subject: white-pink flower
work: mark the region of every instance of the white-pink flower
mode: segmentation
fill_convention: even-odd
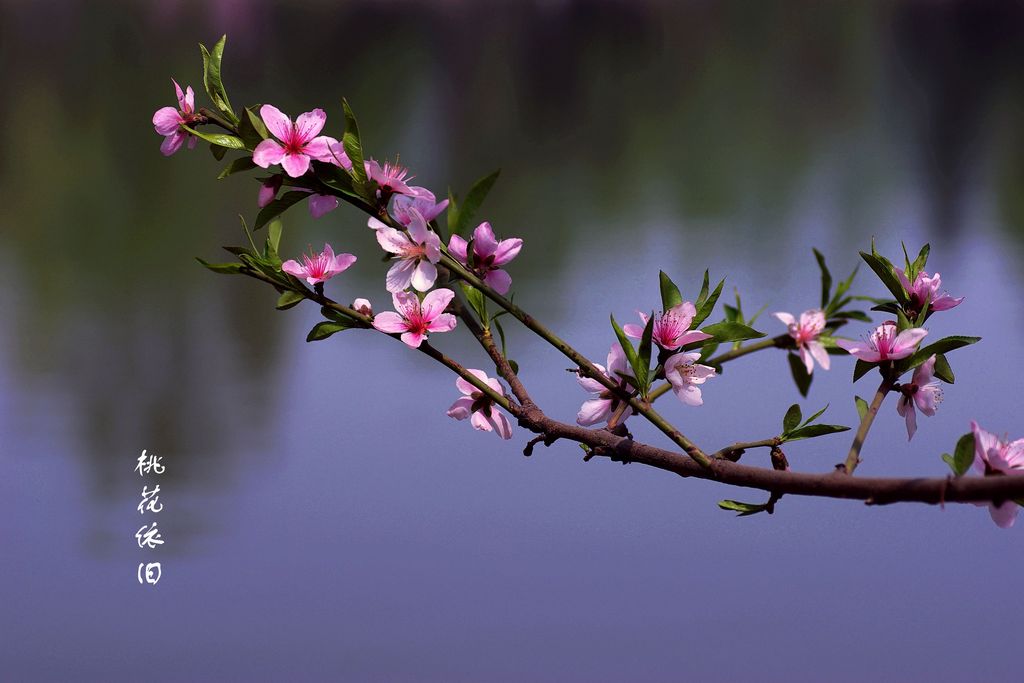
[[[577,423],[583,426],[588,426],[607,421],[615,410],[619,407],[621,401],[617,396],[598,381],[592,378],[578,375],[578,384],[586,391],[597,396],[583,403],[577,415]],[[623,388],[627,387],[626,377],[630,376],[627,369],[627,362],[622,346],[615,342],[611,347],[607,360],[607,368],[599,364],[594,364],[605,376],[619,384]]]
[[[335,138],[319,135],[326,123],[326,113],[320,108],[300,114],[294,122],[286,115],[272,105],[266,104],[261,107],[260,115],[269,130],[278,140],[266,139],[259,143],[253,153],[253,162],[263,168],[280,163],[287,174],[294,178],[304,175],[309,169],[311,159],[334,164],[339,163],[331,147],[339,142]]]
[[[941,280],[939,272],[931,276],[925,271],[918,272],[912,284],[904,270],[896,268],[895,272],[909,297],[911,306],[914,310],[921,311],[927,303],[932,311],[944,311],[955,307],[963,301],[963,297],[954,298],[945,292],[940,290],[941,286]]]
[[[911,328],[897,334],[897,324],[893,321],[886,321],[872,331],[866,340],[859,342],[843,340],[837,340],[836,344],[861,360],[872,363],[894,360],[905,358],[913,354],[918,344],[927,334],[927,330],[920,328]]]
[[[356,256],[346,253],[335,255],[333,249],[329,244],[325,244],[322,252],[318,254],[314,253],[302,256],[303,265],[294,260],[285,261],[282,265],[282,271],[300,279],[304,279],[311,285],[322,283],[347,269],[357,260]]]
[[[986,476],[999,475],[1011,475],[1024,476],[1024,439],[1018,439],[1012,442],[1008,442],[981,428],[976,422],[972,421],[971,426],[975,439],[975,451],[974,468]],[[1019,505],[1010,499],[999,503],[987,503],[993,521],[1001,528],[1007,528],[1013,525],[1019,511]]]
[[[933,380],[936,355],[932,356],[915,370],[910,383],[903,384],[900,388],[901,395],[896,406],[898,414],[905,418],[909,441],[917,430],[915,406],[926,416],[933,416],[943,397],[943,393],[938,382]]]
[[[456,381],[456,386],[463,395],[453,403],[446,413],[449,417],[459,420],[470,418],[472,426],[477,430],[484,431],[493,431],[503,439],[511,439],[512,435],[510,422],[500,410],[496,403],[479,389],[460,376]],[[489,378],[484,371],[477,369],[466,369],[471,373],[499,394],[504,394],[503,389],[497,379]]]
[[[315,194],[311,189],[295,187],[293,191],[307,192],[311,194],[309,201],[309,210],[312,218],[319,218],[338,207],[339,203],[337,197],[330,195]],[[262,184],[258,193],[257,205],[262,208],[274,201],[284,178],[280,175],[274,175]]]
[[[696,330],[689,329],[696,312],[694,303],[685,301],[661,313],[656,314],[652,329],[652,340],[662,349],[674,351],[688,344],[712,338],[712,335]],[[640,340],[649,319],[649,315],[641,311],[637,311],[642,321],[640,325],[632,323],[623,326],[623,330],[627,336]]]
[[[443,312],[454,296],[453,290],[443,288],[432,291],[426,295],[421,303],[416,294],[409,292],[398,292],[393,294],[393,301],[396,312],[383,312],[376,315],[373,324],[377,330],[390,334],[401,333],[401,340],[412,348],[418,348],[423,341],[428,338],[430,332],[448,332],[456,327],[455,315]]]
[[[433,285],[437,276],[436,264],[440,259],[440,237],[429,229],[422,215],[414,208],[409,208],[408,212],[410,221],[405,232],[395,229],[372,217],[368,220],[368,226],[375,230],[378,242],[385,251],[395,255],[396,259],[386,276],[386,290],[392,293],[403,291],[411,285],[419,291],[428,291]]]
[[[379,196],[394,194],[415,195],[413,189],[406,183],[414,177],[409,175],[409,169],[386,161],[383,165],[372,158],[364,161],[364,168],[369,178],[377,183]]]
[[[373,315],[372,305],[370,301],[364,298],[356,298],[353,302],[351,308],[356,311],[364,315],[371,316]]]
[[[699,386],[709,378],[716,375],[714,368],[696,363],[700,356],[699,352],[686,352],[673,355],[665,361],[664,369],[666,378],[672,387],[673,391],[679,400],[685,404],[693,406],[699,406],[703,404],[702,393]]]
[[[497,239],[489,222],[483,222],[475,228],[472,239],[473,251],[472,265],[468,264],[468,250],[469,244],[463,237],[456,235],[451,236],[448,248],[458,261],[480,275],[486,283],[499,293],[503,295],[507,293],[511,284],[510,274],[500,268],[515,258],[521,250],[523,242],[520,238]]]
[[[812,309],[802,313],[798,322],[791,313],[783,312],[772,313],[775,317],[787,326],[788,333],[795,341],[800,359],[804,364],[808,374],[812,373],[815,359],[824,370],[830,369],[830,359],[824,346],[818,339],[826,324],[826,317],[823,311],[819,309]]]
[[[180,125],[190,125],[200,117],[195,113],[193,89],[188,85],[184,93],[177,82],[172,78],[178,103],[178,109],[168,106],[158,110],[153,114],[152,122],[157,133],[165,138],[160,148],[161,152],[166,156],[170,156],[179,150],[185,139],[189,138],[189,149],[195,148],[198,138],[181,129]]]
[[[428,223],[436,218],[449,205],[449,200],[445,199],[438,203],[434,194],[424,187],[411,186],[412,195],[396,195],[393,204],[392,213],[397,220],[404,225],[408,226],[411,220],[410,209],[416,209]]]

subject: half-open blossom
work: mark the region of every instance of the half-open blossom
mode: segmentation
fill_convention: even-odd
[[[395,255],[397,259],[388,272],[386,278],[386,290],[394,294],[406,289],[411,285],[419,291],[428,291],[433,285],[438,274],[435,265],[440,259],[440,237],[428,228],[422,215],[414,208],[409,208],[410,221],[405,232],[395,229],[372,217],[368,220],[368,225],[376,231],[377,240],[383,249]]]
[[[981,428],[972,420],[971,426],[975,439],[975,452],[974,467],[985,476],[1013,475],[1024,476],[1024,439],[1018,439],[1012,442],[1008,442]],[[1019,505],[1011,499],[997,503],[991,502],[987,503],[993,521],[1001,528],[1007,528],[1013,525],[1019,511]]]
[[[426,188],[415,186],[411,186],[412,195],[396,195],[392,209],[392,213],[399,222],[407,226],[411,220],[409,209],[414,208],[419,212],[428,223],[436,218],[449,205],[449,200],[445,199],[438,203],[433,193]]]
[[[596,379],[579,375],[578,382],[585,391],[597,395],[582,404],[577,416],[577,423],[583,426],[588,426],[607,421],[620,406],[621,400]],[[607,361],[607,367],[594,363],[595,367],[610,379],[618,383],[619,387],[627,387],[626,378],[628,374],[626,357],[620,344],[616,343],[611,346]]]
[[[364,298],[358,298],[353,301],[351,308],[356,311],[364,315],[371,316],[373,315],[372,306],[371,302]]]
[[[484,431],[493,431],[503,439],[511,439],[512,435],[510,422],[493,400],[465,379],[459,377],[456,381],[456,386],[463,395],[453,403],[446,413],[449,417],[459,420],[470,418],[472,426],[477,430]],[[499,394],[503,394],[503,390],[500,384],[496,379],[488,377],[484,371],[475,368],[467,370]]]
[[[309,208],[312,218],[319,218],[338,207],[339,203],[338,198],[332,195],[315,194],[311,189],[295,187],[291,190],[310,193]],[[260,185],[257,204],[261,208],[270,204],[275,198],[282,184],[283,178],[280,174],[276,174]]]
[[[933,381],[936,356],[932,356],[915,370],[910,383],[904,383],[900,389],[901,395],[897,403],[897,411],[899,415],[905,418],[909,441],[917,430],[915,406],[926,416],[933,416],[939,403],[941,403],[943,395],[940,385],[937,381]]]
[[[700,352],[685,352],[673,355],[665,361],[664,369],[666,378],[669,382],[677,398],[685,404],[693,406],[699,406],[703,404],[702,393],[699,386],[709,378],[717,374],[713,368],[694,362],[700,358]]]
[[[396,312],[383,312],[376,315],[373,324],[376,329],[386,333],[401,333],[401,340],[412,348],[418,348],[423,340],[427,339],[430,332],[446,332],[455,328],[456,320],[454,315],[443,312],[454,296],[453,290],[443,288],[434,290],[427,294],[421,303],[415,293],[401,291],[393,294],[393,301]]]
[[[388,162],[381,164],[372,158],[364,161],[365,170],[370,179],[377,183],[380,196],[393,194],[414,195],[414,191],[406,182],[412,179],[407,168]]]
[[[662,349],[673,351],[693,342],[697,342],[712,338],[712,335],[696,330],[689,329],[696,312],[694,303],[685,301],[661,313],[656,313],[652,329],[652,340]],[[629,337],[641,339],[649,317],[645,312],[637,311],[642,321],[641,325],[630,323],[623,326],[623,330]]]
[[[920,328],[911,328],[897,334],[897,324],[893,321],[886,321],[879,326],[863,341],[859,342],[843,340],[836,340],[837,345],[844,349],[859,359],[871,363],[901,359],[911,355],[915,350],[918,344],[927,334],[927,330]]]
[[[356,256],[346,253],[335,255],[333,249],[329,244],[325,244],[322,252],[318,254],[314,253],[302,256],[303,263],[301,264],[294,260],[285,261],[282,265],[282,271],[300,279],[304,279],[311,285],[322,283],[347,269],[357,260]]]
[[[936,272],[933,276],[923,271],[917,273],[912,284],[904,270],[896,268],[895,271],[902,285],[907,292],[910,299],[910,306],[913,310],[921,311],[927,303],[932,311],[944,311],[955,307],[963,301],[963,297],[954,298],[944,291],[940,291],[941,283],[940,273]]]
[[[266,104],[261,107],[260,115],[269,130],[278,140],[266,139],[259,143],[253,153],[253,162],[263,168],[280,163],[288,175],[294,178],[304,175],[309,169],[311,159],[332,163],[337,163],[330,145],[338,143],[334,138],[319,135],[326,123],[326,113],[320,108],[299,115],[294,122],[273,105]]]
[[[826,318],[824,312],[818,308],[802,312],[798,322],[791,313],[783,312],[772,313],[775,317],[787,326],[788,333],[795,341],[800,359],[804,364],[808,374],[812,373],[815,359],[824,370],[830,369],[830,359],[823,344],[818,339],[826,325]]]
[[[185,139],[189,138],[189,149],[195,148],[198,138],[181,129],[180,125],[190,125],[200,117],[195,113],[193,89],[189,85],[183,93],[179,84],[172,78],[178,103],[178,109],[168,106],[158,110],[153,114],[152,122],[157,133],[165,138],[160,148],[161,152],[167,157],[179,150]]]
[[[521,238],[512,238],[497,240],[489,222],[482,222],[474,231],[472,240],[473,250],[472,266],[468,266],[468,242],[459,235],[451,235],[448,249],[459,262],[469,267],[483,278],[485,282],[499,293],[505,295],[511,286],[511,276],[500,268],[515,258],[521,250],[523,242]]]

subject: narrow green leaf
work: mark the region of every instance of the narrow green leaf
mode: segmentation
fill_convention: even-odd
[[[703,276],[702,284],[696,303],[699,306],[707,297],[709,292],[710,278],[708,269],[706,269]]]
[[[218,180],[223,179],[233,174],[248,171],[257,167],[250,156],[235,158],[223,169],[217,177]]]
[[[340,323],[348,327],[357,327],[360,323],[339,311],[326,306],[321,306],[321,314],[326,318],[332,321]]]
[[[368,178],[365,169],[363,151],[357,120],[347,101],[343,98],[342,102],[345,119],[345,130],[342,141],[345,152],[352,164],[351,175],[361,185],[366,185]]]
[[[283,223],[280,218],[276,218],[268,224],[267,255],[273,254],[276,257],[279,252],[279,246],[283,228]]]
[[[614,318],[614,314],[610,316],[611,323],[628,362],[634,373],[637,373],[638,361],[637,354],[630,340]],[[634,378],[640,379],[634,374]]]
[[[812,382],[813,376],[807,372],[806,366],[800,358],[794,353],[788,353],[787,357],[792,377],[799,392],[802,396],[806,397]]]
[[[869,409],[869,403],[860,396],[855,396],[855,403],[857,410],[859,418],[863,420]]]
[[[955,383],[955,375],[944,354],[936,354],[936,360],[934,368],[934,373],[935,377],[949,384]]]
[[[972,433],[966,433],[958,439],[955,449],[952,462],[953,470],[956,476],[961,476],[969,470],[974,461],[975,455],[975,439]]]
[[[800,424],[802,417],[802,413],[799,404],[794,403],[788,409],[783,419],[783,433],[787,433],[797,428]]]
[[[482,323],[487,327],[489,319],[488,317],[485,297],[481,291],[464,282],[460,282],[460,286],[465,294],[467,301]]]
[[[667,274],[663,271],[659,271],[659,281],[663,311],[667,311],[683,302],[683,300],[679,289]]]
[[[223,35],[214,46],[212,51],[208,50],[202,43],[200,45],[204,66],[204,86],[208,95],[218,110],[228,118],[234,124],[239,122],[230,104],[222,78],[222,65],[223,53],[226,42],[226,35]]]
[[[646,397],[650,382],[650,366],[652,350],[652,344],[653,326],[655,317],[653,311],[646,324],[642,334],[637,356],[637,367],[634,368],[639,385],[641,396]]]
[[[823,408],[818,411],[805,420],[801,426],[805,426],[811,424],[826,412],[830,404],[826,404]]]
[[[825,258],[823,254],[815,248],[812,250],[819,266],[821,273],[821,308],[824,309],[827,307],[830,300],[832,283],[832,276],[826,264]]]
[[[506,340],[505,334],[502,326],[496,315],[491,320],[491,322],[496,329],[498,333],[501,345],[501,355],[507,359]]]
[[[855,382],[865,375],[869,371],[877,365],[858,359],[856,362],[853,375],[853,381]]]
[[[256,218],[253,228],[254,231],[258,230],[272,221],[293,205],[309,197],[309,193],[298,191],[290,191],[285,193],[260,210]]]
[[[264,140],[270,137],[269,132],[259,115],[253,111],[254,107],[243,109],[244,113],[237,126],[239,135],[246,144],[247,149],[254,149]]]
[[[210,270],[216,273],[225,274],[237,274],[242,272],[244,267],[243,263],[210,263],[200,258],[196,257],[197,261]]]
[[[760,338],[765,337],[765,333],[760,332],[740,323],[734,322],[720,322],[704,327],[703,332],[710,334],[719,342],[729,342]]]
[[[222,133],[204,133],[181,123],[182,128],[199,138],[214,145],[230,149],[246,149],[244,141],[240,138],[236,136]]]
[[[902,373],[914,369],[922,364],[933,355],[943,354],[978,342],[982,338],[970,336],[955,335],[940,339],[921,348],[911,356],[898,362],[896,366],[897,372]]]
[[[737,516],[750,516],[767,510],[767,505],[763,504],[754,504],[731,500],[722,500],[718,502],[718,506],[722,509],[739,513]]]
[[[841,425],[819,424],[812,424],[800,428],[786,435],[785,440],[790,441],[816,437],[847,431],[851,428]]]
[[[864,252],[860,252],[861,257],[871,268],[886,287],[900,303],[907,303],[908,299],[907,295],[899,281],[893,272],[891,263],[883,257],[876,254],[869,254]]]
[[[350,328],[352,326],[345,323],[333,321],[323,321],[316,324],[309,332],[306,339],[307,342],[319,341],[327,338],[336,333]]]
[[[696,308],[696,314],[691,323],[691,328],[695,329],[709,317],[713,311],[721,294],[725,281],[724,277],[718,284],[711,294],[699,298],[699,302]]]
[[[456,225],[452,232],[454,234],[464,235],[468,233],[474,216],[481,206],[500,175],[500,168],[490,174],[476,181],[470,189],[459,208]]]
[[[912,271],[914,275],[912,276],[908,274],[908,278],[913,278],[916,274],[920,272],[925,268],[930,252],[930,244],[926,243],[922,247],[916,259],[912,264]]]
[[[276,308],[280,310],[286,310],[295,306],[306,298],[301,293],[291,290],[287,290],[281,294],[277,301]]]

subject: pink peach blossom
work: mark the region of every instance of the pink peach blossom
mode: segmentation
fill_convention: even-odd
[[[349,268],[357,259],[354,255],[346,253],[335,255],[333,249],[329,244],[324,244],[324,250],[319,254],[312,253],[302,256],[304,263],[300,265],[296,260],[285,261],[282,265],[282,271],[300,279],[304,279],[311,285],[322,283]]]
[[[436,264],[440,259],[440,237],[429,229],[422,215],[414,208],[409,207],[408,212],[410,221],[405,232],[395,229],[372,217],[368,220],[368,226],[375,230],[378,242],[383,249],[395,255],[397,259],[386,276],[386,290],[393,293],[407,289],[411,284],[417,291],[428,291],[433,285],[437,276]]]
[[[972,421],[971,426],[975,439],[975,458],[973,464],[976,470],[987,476],[1011,475],[1024,476],[1024,439],[1018,439],[1012,442],[1008,442],[981,428],[976,422]],[[992,519],[1000,528],[1007,528],[1013,525],[1019,511],[1019,506],[1015,501],[1007,500],[998,504],[991,502],[987,503]],[[986,503],[976,503],[984,506]]]
[[[445,199],[438,203],[434,194],[424,187],[411,186],[412,195],[396,195],[393,203],[392,212],[395,218],[404,225],[408,226],[411,220],[410,209],[416,209],[428,223],[436,218],[449,205],[449,200]]]
[[[497,239],[489,222],[482,222],[474,231],[472,240],[473,248],[472,266],[468,265],[468,251],[469,243],[459,235],[452,235],[448,247],[453,256],[461,263],[480,275],[485,282],[499,293],[503,295],[507,293],[511,284],[511,276],[500,268],[515,258],[521,250],[523,242],[520,238]]]
[[[933,416],[943,397],[943,393],[938,382],[933,380],[936,355],[932,356],[915,370],[910,383],[903,384],[900,389],[901,395],[896,406],[898,414],[905,418],[909,441],[917,430],[915,406],[926,416]]]
[[[786,325],[790,336],[795,340],[800,359],[804,364],[808,374],[812,373],[815,359],[824,370],[830,369],[830,359],[823,344],[818,339],[826,325],[826,317],[823,311],[819,309],[812,309],[802,313],[798,322],[791,313],[781,312],[772,313],[776,318]]]
[[[919,312],[927,303],[932,311],[944,311],[954,308],[962,302],[964,297],[955,298],[940,290],[941,284],[940,274],[936,273],[930,276],[926,271],[918,272],[912,284],[904,270],[896,268],[895,272],[905,290],[910,298],[911,307]]]
[[[190,139],[187,146],[193,150],[199,138],[181,129],[180,125],[190,125],[200,118],[195,112],[194,103],[194,93],[191,86],[187,86],[184,93],[178,83],[172,78],[178,103],[178,109],[168,106],[158,110],[153,114],[152,122],[157,133],[165,138],[160,148],[161,152],[166,156],[170,156],[179,150],[186,138]]]
[[[583,376],[578,374],[578,383],[586,391],[597,396],[583,403],[577,415],[577,423],[583,426],[588,426],[607,421],[622,401],[617,396],[598,381],[592,378]],[[607,361],[607,368],[599,364],[594,364],[606,377],[618,383],[620,387],[626,388],[628,384],[625,378],[630,376],[627,370],[628,366],[624,352],[620,344],[616,343],[611,346]]]
[[[679,400],[685,404],[693,406],[699,406],[703,404],[702,393],[699,386],[716,374],[714,368],[696,363],[700,356],[699,352],[686,352],[673,355],[665,361],[664,369],[666,378],[672,387],[673,391]]]
[[[287,174],[294,178],[304,175],[309,169],[311,159],[329,163],[339,163],[330,145],[338,143],[334,138],[318,135],[326,123],[326,114],[322,109],[318,108],[298,116],[294,123],[289,117],[272,105],[266,104],[261,107],[260,115],[269,130],[278,140],[266,139],[259,143],[253,153],[253,162],[263,168],[280,163]]]
[[[689,329],[696,312],[695,305],[687,300],[664,312],[655,314],[655,321],[652,328],[652,339],[660,348],[671,351],[677,350],[688,344],[712,338],[712,335],[696,330]],[[637,339],[641,339],[649,318],[648,314],[641,311],[637,311],[642,321],[640,325],[632,323],[623,326],[623,330],[627,336]]]
[[[393,301],[396,312],[383,312],[376,315],[373,324],[377,330],[390,334],[401,333],[401,340],[412,348],[418,348],[431,332],[446,332],[455,328],[456,320],[454,315],[443,312],[454,296],[452,289],[435,289],[427,294],[421,303],[415,293],[401,291],[393,294]]]
[[[911,328],[897,334],[897,324],[893,321],[886,321],[872,331],[867,339],[861,342],[842,340],[836,340],[837,345],[844,349],[859,359],[870,363],[874,363],[905,358],[914,353],[918,344],[927,334],[927,330],[920,328]]]
[[[397,194],[413,196],[415,193],[406,181],[411,180],[408,169],[397,164],[386,162],[382,165],[372,158],[364,161],[365,170],[370,179],[376,182],[378,186],[378,196]]]
[[[472,426],[477,430],[484,431],[493,431],[502,439],[512,439],[511,425],[509,421],[492,399],[465,379],[459,377],[456,381],[456,386],[463,395],[453,403],[446,413],[449,417],[459,420],[470,418]],[[484,371],[477,369],[466,369],[471,373],[499,394],[503,394],[503,390],[497,379],[489,378]]]

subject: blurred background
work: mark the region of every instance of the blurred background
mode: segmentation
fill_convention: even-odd
[[[453,377],[386,338],[356,331],[307,345],[316,308],[274,311],[275,292],[252,281],[212,275],[192,259],[224,260],[220,245],[242,243],[237,216],[254,217],[257,185],[250,175],[214,180],[221,167],[204,146],[164,159],[150,121],[155,109],[175,103],[170,78],[192,85],[205,106],[198,43],[229,35],[223,72],[234,105],[271,102],[293,115],[322,105],[332,135],[342,133],[341,96],[353,103],[370,156],[400,159],[438,195],[503,169],[482,214],[501,236],[523,236],[526,248],[511,267],[517,301],[601,363],[612,341],[608,312],[623,320],[658,303],[657,270],[667,270],[692,300],[705,267],[742,293],[745,308],[799,312],[818,303],[814,245],[844,277],[873,238],[891,258],[928,241],[945,287],[966,303],[929,321],[932,335],[981,334],[983,344],[949,357],[958,376],[936,418],[924,418],[911,445],[891,401],[882,408],[858,474],[943,476],[942,460],[973,417],[993,432],[1020,438],[1024,267],[1024,4],[1015,1],[819,2],[274,2],[267,0],[30,3],[0,0],[0,198],[0,679],[14,681],[240,681],[993,680],[1019,672],[1021,529],[1000,530],[975,506],[870,508],[857,503],[785,498],[774,515],[737,519],[715,506],[722,497],[761,502],[763,495],[599,460],[584,464],[577,447],[562,443],[523,458],[523,430],[507,443],[444,417],[456,394]],[[738,361],[706,386],[699,410],[665,399],[664,412],[706,449],[773,434],[796,393],[782,352]],[[327,241],[361,260],[326,288],[339,301],[366,295],[379,311],[389,306],[378,249],[361,215],[345,207],[316,222],[300,206],[287,214],[282,251],[292,255]],[[543,409],[570,422],[584,397],[560,356],[508,324],[510,350]],[[132,470],[143,448],[164,458],[158,523],[166,544],[144,552],[135,544],[142,479]],[[805,415],[830,402],[827,422],[854,424],[853,393],[869,396],[874,386],[849,385],[852,361],[835,358],[832,372],[816,372]],[[844,457],[849,439],[839,434],[786,449],[794,468],[825,472]],[[435,341],[470,367],[484,367],[483,355],[457,333]],[[160,559],[164,575],[156,587],[138,585],[137,564]],[[882,296],[881,285],[862,272],[854,291]],[[766,314],[758,326],[773,335],[784,328]],[[637,436],[664,441],[633,419]]]

